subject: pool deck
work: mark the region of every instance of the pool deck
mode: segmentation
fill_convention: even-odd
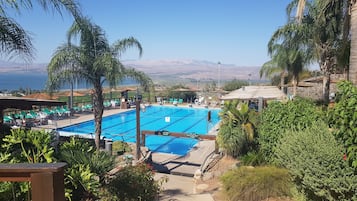
[[[158,172],[155,176],[156,180],[163,177],[168,177],[168,182],[164,184],[164,190],[163,194],[160,198],[160,200],[187,200],[198,201],[202,200],[213,201],[211,194],[197,194],[195,189],[196,187],[194,176],[201,169],[201,165],[206,162],[207,163],[206,159],[215,149],[215,141],[211,140],[203,140],[198,142],[188,154],[184,156],[162,153],[152,153],[152,165]],[[93,113],[83,113],[81,114],[77,114],[71,118],[61,119],[52,122],[48,125],[39,126],[40,129],[50,130],[75,124],[95,119],[94,118]],[[114,109],[104,110],[103,117],[127,111],[129,109],[120,109],[112,108]],[[217,135],[217,127],[216,127],[208,134]],[[207,161],[212,160],[210,156]]]
[[[152,159],[154,168],[160,172],[178,175],[189,176],[193,176],[195,173],[201,166],[204,162],[207,156],[213,152],[215,148],[215,142],[211,140],[204,140],[198,142],[188,154],[184,156],[174,155],[176,154],[156,153],[152,153]],[[45,129],[54,129],[63,127],[87,121],[94,119],[93,113],[83,113],[81,114],[77,114],[70,118],[61,119],[50,122],[50,124],[46,125],[39,126],[38,128]],[[128,109],[110,109],[103,112],[103,117],[108,116],[122,112],[128,111]],[[216,135],[216,127],[208,134]]]

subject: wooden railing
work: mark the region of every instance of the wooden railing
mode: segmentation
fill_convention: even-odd
[[[16,164],[0,164],[0,182],[6,181],[13,182],[26,182],[26,181],[31,183],[31,193],[32,201],[65,201],[64,182],[64,169],[67,163],[20,163]]]

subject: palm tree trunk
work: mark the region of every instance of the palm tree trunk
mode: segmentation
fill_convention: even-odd
[[[330,71],[329,73],[328,71],[323,73],[323,84],[322,82],[323,86],[323,97],[322,97],[325,104],[328,104],[329,102],[330,86],[330,79],[331,81]]]
[[[297,91],[297,78],[294,74],[292,78],[293,91],[293,95],[295,98]]]
[[[349,77],[348,79],[352,82],[354,86],[357,86],[357,3],[354,1],[350,1],[354,4],[351,5],[351,20],[350,25],[351,23],[351,41],[350,58]]]
[[[285,72],[283,71],[280,75],[280,82],[281,90],[284,94],[285,93],[284,90],[284,84]]]
[[[104,107],[103,104],[103,98],[102,87],[100,83],[100,80],[97,80],[95,84],[94,82],[93,102],[93,107],[95,126],[95,143],[97,151],[101,150],[100,149],[100,141],[101,135],[102,119]]]

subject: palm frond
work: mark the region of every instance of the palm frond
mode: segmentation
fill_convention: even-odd
[[[122,53],[124,53],[128,48],[135,47],[139,50],[139,55],[141,58],[143,51],[141,44],[140,45],[139,41],[132,37],[130,37],[128,38],[116,41],[112,46],[112,50],[118,58],[119,57],[120,57]]]
[[[7,17],[1,16],[0,17],[0,28],[1,26],[0,35],[0,45],[1,53],[6,54],[8,54],[10,58],[12,58],[18,56],[22,57],[26,60],[29,61],[33,59],[34,53],[34,48],[30,37],[22,27],[13,20]]]

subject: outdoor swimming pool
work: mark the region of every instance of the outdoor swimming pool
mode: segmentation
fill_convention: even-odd
[[[203,135],[207,134],[219,121],[219,109],[195,108],[167,106],[149,106],[145,108],[145,111],[140,111],[140,124],[141,130],[179,132],[183,133]],[[103,118],[102,127],[102,136],[114,140],[112,141],[136,142],[136,111],[134,110],[129,111],[109,116]],[[169,136],[164,136],[148,135],[146,138],[146,145],[151,151],[169,153],[180,155],[185,155],[199,140],[192,138],[177,138]],[[63,132],[69,132],[75,134],[82,134],[93,135],[94,131],[94,120],[72,125],[67,127],[59,128],[58,131]],[[208,112],[211,111],[211,121],[208,123]]]

